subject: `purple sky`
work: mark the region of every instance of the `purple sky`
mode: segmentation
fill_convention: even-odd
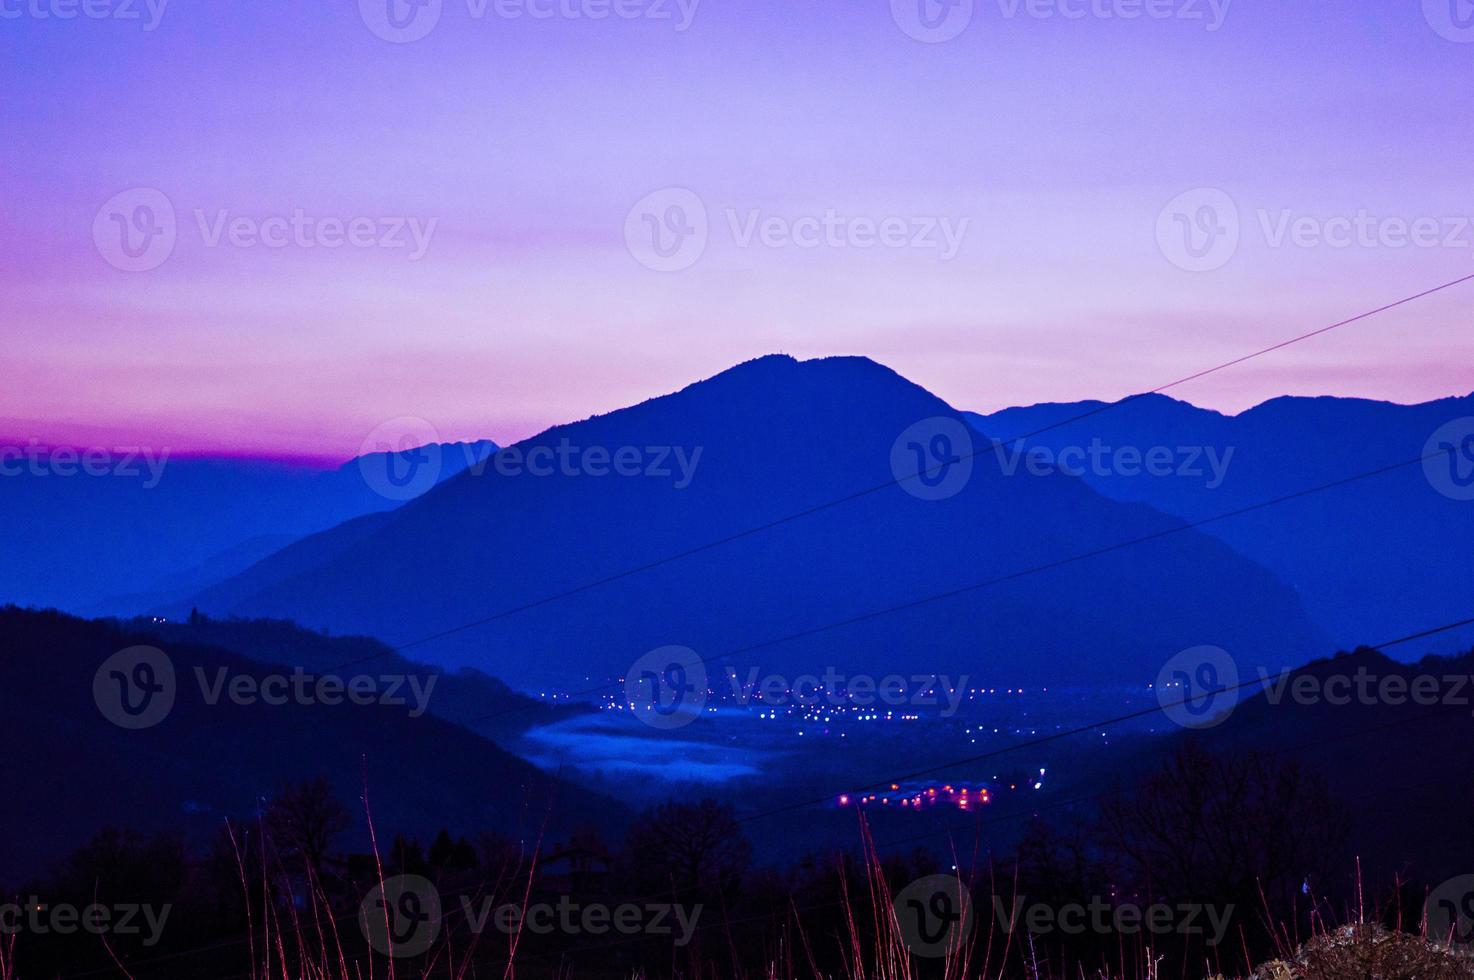
[[[144,0],[131,0],[140,19],[53,16],[82,0],[0,0],[0,318],[5,336],[0,431],[45,442],[166,444],[176,450],[348,457],[379,424],[402,415],[427,419],[443,439],[485,436],[502,442],[673,389],[761,353],[868,354],[964,408],[1126,395],[1474,271],[1473,128],[1474,30],[1449,17],[1461,0],[1363,2],[1210,0],[977,0],[960,34],[936,44],[914,40],[916,1],[796,4],[762,0],[704,0],[526,0],[586,15],[512,18],[474,0],[445,0],[427,37],[393,44],[369,28],[389,1],[173,0],[156,20]],[[1275,395],[1332,393],[1414,401],[1474,390],[1474,283],[1173,391],[1198,404],[1236,410]],[[677,272],[648,269],[649,253],[627,245],[626,220],[639,200],[666,187],[693,191],[708,217],[706,248]],[[140,187],[157,190],[175,211],[173,251],[148,272],[118,269],[119,221],[134,216]],[[1240,242],[1202,271],[1173,243],[1178,213],[1193,222],[1207,199],[1233,202]],[[428,234],[422,247],[321,246],[322,218],[364,219],[363,242],[378,241],[401,217]],[[843,247],[742,243],[745,226],[773,218],[773,243],[827,212],[856,223],[835,226]],[[301,210],[317,247],[253,245],[250,229]],[[221,220],[249,219],[238,245],[210,239]],[[860,246],[891,218],[906,244]],[[1168,202],[1198,187],[1223,191],[1167,211]],[[951,255],[928,219],[962,232]],[[1104,16],[1146,8],[1202,19]],[[1338,248],[1338,230],[1363,213],[1362,228]],[[669,194],[631,218],[665,215]],[[590,18],[617,5],[639,18]]]

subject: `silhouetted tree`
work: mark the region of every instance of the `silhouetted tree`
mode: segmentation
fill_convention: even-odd
[[[479,835],[477,845],[480,867],[484,870],[486,878],[493,881],[506,880],[520,871],[531,856],[524,848],[507,835],[497,832],[487,831]]]
[[[402,835],[395,835],[388,861],[389,866],[395,869],[396,873],[425,875],[430,869],[429,864],[425,856],[423,845],[418,841],[407,838]]]
[[[1102,890],[1104,873],[1089,846],[1090,832],[1087,826],[1077,821],[1063,828],[1035,815],[1027,824],[1016,848],[1017,887],[1019,893],[1031,899],[1055,905],[1078,901]]]
[[[1102,804],[1102,841],[1134,885],[1160,898],[1236,903],[1243,910],[1260,907],[1260,887],[1268,898],[1289,896],[1308,875],[1320,875],[1337,859],[1335,849],[1346,833],[1345,821],[1332,802],[1323,781],[1294,762],[1261,753],[1213,754],[1191,741],[1129,794],[1110,797]]]
[[[732,806],[707,799],[695,804],[669,802],[645,811],[628,833],[627,856],[637,877],[656,887],[669,887],[678,893],[682,899],[733,895],[749,862],[752,848],[737,824]]]
[[[326,777],[318,777],[312,780],[289,784],[268,807],[265,816],[266,829],[279,854],[285,857],[298,857],[316,877],[321,878],[323,863],[333,838],[349,827],[348,811],[333,795]]]
[[[447,830],[442,828],[432,843],[428,856],[428,863],[436,869],[449,871],[474,869],[477,865],[476,851],[464,838],[452,839]]]
[[[184,850],[182,840],[177,836],[163,834],[147,839],[135,831],[110,828],[100,833],[71,855],[52,891],[76,902],[89,903],[95,898],[100,901],[159,902],[172,901],[182,882],[184,870]]]

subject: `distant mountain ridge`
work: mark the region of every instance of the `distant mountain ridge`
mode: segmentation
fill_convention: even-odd
[[[554,705],[516,693],[500,681],[470,667],[452,672],[402,656],[379,640],[358,636],[331,636],[310,632],[285,621],[228,619],[214,620],[200,615],[161,622],[150,616],[121,622],[119,627],[156,636],[166,644],[185,644],[217,648],[263,664],[297,667],[319,674],[365,673],[405,675],[434,674],[439,678],[428,712],[505,745],[527,729],[588,712],[588,705]]]
[[[1006,476],[985,457],[954,496],[929,501],[892,482],[892,456],[908,428],[940,418],[967,433],[956,410],[883,365],[857,357],[803,361],[770,355],[636,406],[552,429],[505,451],[478,473],[464,473],[390,514],[316,535],[192,599],[209,613],[290,618],[309,626],[374,635],[394,644],[452,630],[417,652],[440,662],[470,664],[519,686],[619,679],[638,656],[655,647],[681,643],[710,658],[739,649],[738,663],[799,672],[824,665],[882,675],[901,669],[948,670],[997,681],[1150,681],[1165,658],[1191,644],[1254,645],[1295,663],[1324,647],[1290,588],[1221,544],[1148,507],[1113,502],[1071,477]],[[527,460],[565,445],[596,448],[614,458],[621,450],[680,449],[700,463],[684,489],[674,468],[635,475],[502,472],[503,453]],[[553,596],[735,534],[731,542],[547,603]],[[1144,536],[1151,542],[1076,562],[1080,555]],[[529,604],[533,607],[466,631],[462,625]],[[994,579],[996,584],[930,602],[928,597]],[[787,517],[840,498],[853,498],[789,522]],[[815,633],[815,626],[854,620],[847,626]],[[900,604],[909,608],[878,617],[870,614]]]
[[[6,535],[0,543],[0,602],[61,609],[91,615],[128,615],[187,597],[212,583],[230,577],[298,539],[362,515],[381,512],[400,505],[406,494],[433,485],[428,479],[402,490],[387,480],[390,464],[417,465],[420,453],[434,451],[440,468],[433,478],[441,481],[486,458],[497,446],[483,441],[369,454],[327,471],[310,465],[231,458],[170,458],[162,452],[124,467],[122,458],[109,455],[111,470],[95,476],[83,472],[75,458],[68,464],[11,467],[0,479],[0,520],[33,533]],[[44,529],[45,547],[36,543]]]
[[[1119,467],[1075,466],[1084,482],[1116,500],[1146,504],[1191,522],[1377,469],[1417,459],[1442,425],[1474,416],[1473,394],[1413,405],[1334,397],[1278,397],[1233,416],[1205,409],[1160,394],[1109,404],[1094,401],[1039,405],[967,417],[980,432],[1009,444],[1008,454],[1017,454],[1020,435],[1027,447],[1043,447],[1054,459],[1069,448],[1088,448],[1094,439],[1111,448],[1134,447],[1142,454],[1154,448],[1198,447],[1230,459],[1216,485],[1207,470],[1200,476],[1121,471]],[[1474,610],[1474,501],[1454,499],[1439,490],[1416,462],[1350,485],[1202,528],[1296,586],[1316,623],[1338,646],[1350,647],[1412,632],[1426,625],[1462,618]],[[1434,648],[1414,646],[1401,651],[1408,656]]]

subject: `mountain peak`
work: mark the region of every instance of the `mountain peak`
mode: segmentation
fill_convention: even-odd
[[[862,355],[833,355],[804,359],[781,353],[774,353],[748,360],[683,388],[677,394],[696,391],[718,392],[728,396],[804,389],[813,394],[816,389],[827,390],[834,396],[845,394],[868,400],[886,392],[914,395],[920,393],[929,398],[936,398],[931,393],[887,366]]]
[[[760,356],[741,362],[689,387],[724,378],[779,378],[785,376],[796,377],[823,372],[843,371],[858,376],[865,373],[880,373],[896,378],[902,378],[897,372],[863,355],[832,355],[803,359],[784,353],[773,353]]]

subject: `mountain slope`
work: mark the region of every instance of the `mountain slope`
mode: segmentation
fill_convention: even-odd
[[[1382,653],[1364,648],[1314,662],[1248,697],[1223,724],[1156,744],[1138,761],[1159,760],[1189,740],[1228,758],[1255,752],[1294,762],[1323,780],[1347,821],[1348,838],[1335,863],[1352,868],[1358,861],[1367,881],[1388,882],[1398,875],[1435,883],[1466,870],[1474,859],[1474,844],[1466,831],[1474,817],[1474,780],[1469,775],[1474,758],[1474,719],[1469,710],[1474,654],[1424,657],[1415,664],[1399,664]],[[1239,662],[1245,680],[1259,677],[1261,669],[1274,676],[1276,667]],[[1417,703],[1409,692],[1421,691],[1417,698],[1438,703]]]
[[[1281,659],[1303,659],[1319,647],[1293,593],[1271,575],[1219,543],[1147,507],[1111,502],[1072,477],[1006,476],[984,457],[955,496],[927,501],[892,483],[892,449],[909,426],[939,416],[966,432],[952,408],[885,367],[859,357],[807,361],[775,356],[749,362],[669,396],[549,431],[518,445],[517,451],[630,447],[649,463],[662,447],[675,447],[696,464],[685,485],[674,452],[669,473],[510,475],[494,466],[461,475],[393,513],[365,537],[341,527],[309,541],[327,557],[320,564],[281,575],[271,559],[196,601],[206,612],[269,616],[401,642],[435,634],[849,496],[846,502],[618,580],[414,647],[416,656],[479,667],[520,686],[556,682],[562,690],[621,677],[635,659],[654,647],[682,643],[707,658],[1153,534],[1150,542],[830,630],[736,654],[726,664],[796,673],[831,665],[843,673],[946,672],[994,683],[1150,680],[1168,655],[1203,642],[1274,650]]]
[[[1179,447],[1204,448],[1200,475],[1125,473],[1111,466],[1083,465],[1082,480],[1116,500],[1144,503],[1191,521],[1422,456],[1430,437],[1448,421],[1474,416],[1474,395],[1411,406],[1343,398],[1276,398],[1236,416],[1228,416],[1155,394],[1104,409],[1101,402],[1041,405],[969,418],[979,430],[1008,444],[1007,455],[1035,446],[1056,454],[1070,447],[1089,447],[1093,439],[1112,449],[1166,447],[1180,461]],[[1308,612],[1337,645],[1348,646],[1412,632],[1425,625],[1465,616],[1474,598],[1474,503],[1441,494],[1418,463],[1376,477],[1229,521],[1210,524],[1203,529],[1273,571],[1300,591]],[[1017,443],[1020,437],[1087,412],[1094,414]],[[1217,482],[1209,457],[1225,462]],[[1413,654],[1430,648],[1414,646],[1403,652]]]
[[[238,703],[223,695],[212,705],[195,679],[197,669],[212,683],[222,669],[231,681],[291,672],[214,647],[59,614],[0,608],[0,740],[24,748],[5,769],[6,834],[0,836],[0,867],[9,886],[60,858],[106,826],[131,828],[145,833],[182,831],[196,845],[210,843],[225,817],[248,818],[287,782],[325,776],[354,819],[343,846],[362,850],[369,844],[361,797],[365,779],[379,836],[401,833],[427,840],[443,826],[460,835],[491,831],[534,839],[544,826],[560,834],[595,817],[618,829],[626,813],[618,803],[559,781],[486,740],[428,713],[414,717],[406,704]],[[177,679],[177,701],[155,727],[127,731],[107,720],[94,697],[94,675],[109,656],[139,644],[156,646],[169,656]],[[334,672],[344,678],[393,674],[393,668],[373,663]]]
[[[289,542],[358,516],[392,509],[402,500],[378,491],[376,481],[392,462],[413,460],[412,452],[368,454],[330,470],[311,465],[226,458],[172,458],[163,450],[135,459],[114,454],[105,474],[87,475],[74,459],[53,464],[43,452],[35,465],[8,461],[0,486],[0,518],[10,526],[46,529],[46,547],[38,547],[34,535],[7,535],[0,542],[0,602],[59,608],[89,615],[128,615],[183,598],[248,567]],[[433,446],[441,461],[439,479],[446,479],[494,451],[492,442]]]
[[[217,648],[263,664],[299,667],[316,674],[348,673],[410,675],[435,674],[438,678],[428,712],[477,733],[503,746],[528,729],[587,712],[587,705],[552,704],[517,693],[498,680],[470,667],[451,672],[405,657],[379,641],[364,636],[329,636],[308,631],[284,621],[235,619],[215,620],[200,615],[161,622],[150,616],[120,623],[121,628],[148,633],[168,645],[185,644]]]

